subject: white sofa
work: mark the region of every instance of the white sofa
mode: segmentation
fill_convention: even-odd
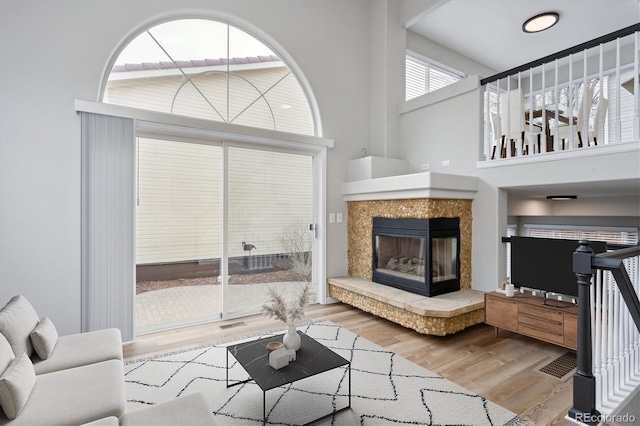
[[[126,406],[121,335],[119,329],[108,329],[59,337],[50,319],[44,318],[40,319],[31,305],[24,296],[15,296],[0,311],[0,412],[0,425],[79,425],[89,423],[93,425],[169,425],[186,424],[199,425],[216,424],[203,394],[188,394],[164,403],[125,413]]]

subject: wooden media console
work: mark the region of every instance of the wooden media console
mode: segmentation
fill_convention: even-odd
[[[485,293],[485,322],[496,327],[496,334],[500,328],[575,350],[577,346],[577,318],[578,308],[574,305],[565,302],[561,302],[548,299],[547,304],[543,304],[544,299],[528,294],[517,293],[514,297],[510,298],[499,292]]]

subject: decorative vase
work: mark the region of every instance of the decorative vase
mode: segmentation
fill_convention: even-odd
[[[295,325],[291,324],[288,324],[288,328],[287,332],[283,337],[283,343],[286,349],[294,349],[295,351],[299,350],[301,343],[301,339],[296,329]]]

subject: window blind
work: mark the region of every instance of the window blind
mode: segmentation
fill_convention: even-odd
[[[406,54],[406,89],[405,100],[409,100],[444,87],[461,80],[464,76],[463,73],[456,71],[436,62],[422,57],[418,58],[415,54]]]
[[[562,226],[539,225],[532,225],[524,224],[525,236],[543,238],[585,239],[595,241],[604,241],[609,244],[634,245],[638,242],[638,228],[590,227],[592,226],[578,228]]]

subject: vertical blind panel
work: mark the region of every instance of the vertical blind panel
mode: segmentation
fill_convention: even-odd
[[[134,120],[89,113],[81,113],[82,131],[82,318],[82,331],[89,331],[113,327],[120,329],[124,341],[132,340],[134,336],[134,195]]]

